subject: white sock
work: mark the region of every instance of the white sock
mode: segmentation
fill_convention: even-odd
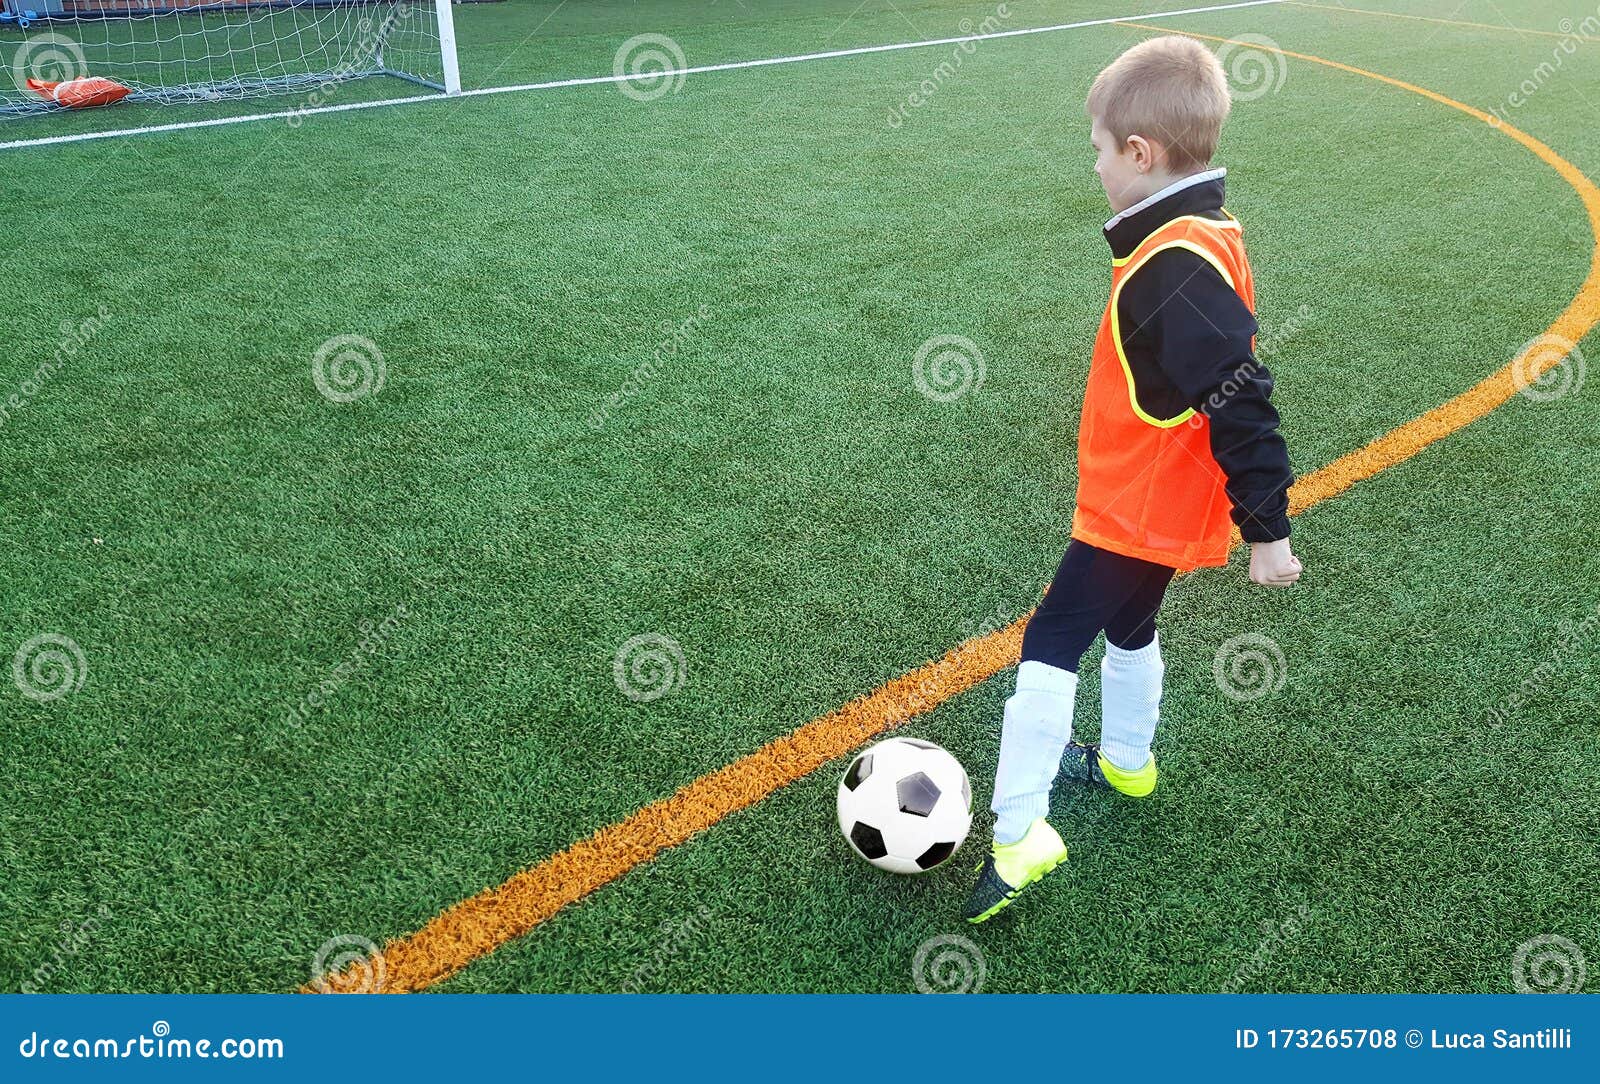
[[[1005,706],[1002,740],[991,811],[997,815],[993,838],[1003,845],[1021,839],[1035,820],[1047,814],[1050,788],[1059,769],[1061,757],[1071,733],[1077,674],[1037,661],[1023,661],[1018,668],[1016,690]]]
[[[1152,740],[1158,723],[1164,669],[1158,637],[1145,647],[1131,652],[1108,644],[1102,666],[1102,730],[1101,753],[1117,768],[1130,772],[1143,768],[1149,761]]]

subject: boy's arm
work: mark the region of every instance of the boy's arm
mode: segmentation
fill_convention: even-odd
[[[1270,371],[1253,355],[1252,338],[1258,327],[1247,306],[1211,263],[1197,254],[1184,249],[1169,249],[1155,255],[1125,283],[1118,302],[1126,355],[1151,361],[1185,404],[1209,417],[1211,449],[1225,476],[1232,516],[1246,542],[1275,544],[1290,537],[1287,491],[1294,478],[1279,429],[1279,416],[1269,399],[1274,384]],[[1276,567],[1294,561],[1285,544],[1271,549],[1282,556],[1265,562]],[[1274,567],[1269,578],[1274,582],[1287,575],[1287,569]]]

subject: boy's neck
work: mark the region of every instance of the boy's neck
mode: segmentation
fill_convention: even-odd
[[[1128,204],[1129,208],[1136,206],[1158,193],[1189,178],[1208,171],[1210,167],[1183,172],[1171,172],[1163,170],[1159,174],[1153,171],[1142,178],[1137,190],[1130,194],[1135,197]]]
[[[1143,212],[1151,206],[1169,197],[1175,189],[1180,191],[1190,184],[1224,176],[1225,170],[1209,165],[1199,170],[1173,174],[1157,187],[1150,187],[1147,193],[1117,212],[1107,224],[1107,230],[1118,223]]]
[[[1221,209],[1224,197],[1223,186],[1224,170],[1215,166],[1200,171],[1183,175],[1163,189],[1158,189],[1145,199],[1116,214],[1105,224],[1104,232],[1116,258],[1128,255],[1151,232],[1172,218],[1190,214],[1210,215]]]

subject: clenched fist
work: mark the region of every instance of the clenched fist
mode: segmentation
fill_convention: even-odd
[[[1285,538],[1277,541],[1251,543],[1251,553],[1249,575],[1252,582],[1263,586],[1289,586],[1298,581],[1303,571],[1302,562],[1292,554],[1289,539]]]

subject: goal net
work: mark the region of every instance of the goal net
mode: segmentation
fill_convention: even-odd
[[[447,93],[460,92],[450,0],[0,0],[0,116],[45,112],[62,108],[28,83],[59,83],[87,77],[105,77],[131,89],[130,102],[187,103],[242,99],[281,94],[300,94],[320,105],[345,80],[389,75]]]

